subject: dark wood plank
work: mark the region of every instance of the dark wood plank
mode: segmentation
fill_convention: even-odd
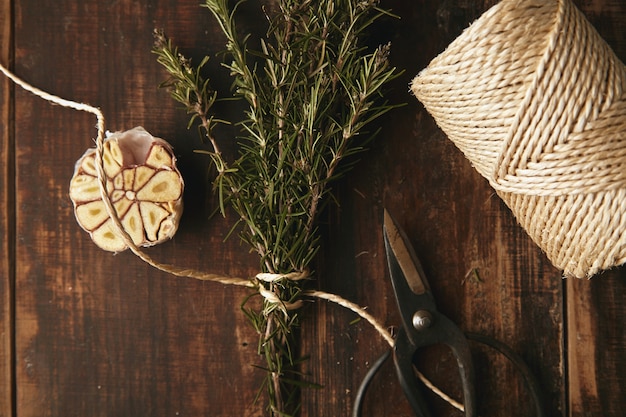
[[[17,380],[18,388],[17,416],[93,416],[260,415],[253,402],[262,374],[251,366],[256,363],[256,338],[238,308],[246,291],[159,274],[128,252],[114,256],[95,247],[74,220],[67,189],[75,160],[93,143],[95,118],[53,105],[22,91],[16,91],[17,189],[17,261],[16,308]],[[245,277],[255,271],[256,263],[235,239],[221,242],[230,225],[219,219],[209,222],[207,218],[215,203],[207,199],[206,160],[191,151],[200,145],[195,131],[186,131],[186,116],[157,85],[166,77],[150,52],[153,26],[162,26],[185,47],[194,46],[194,54],[202,53],[212,38],[203,32],[209,17],[193,2],[148,1],[144,2],[56,1],[22,1],[16,3],[16,72],[31,83],[58,95],[100,106],[108,117],[109,130],[127,129],[139,125],[173,142],[188,186],[185,196],[187,211],[179,232],[173,241],[149,251],[158,259],[180,265]]]
[[[14,244],[14,189],[13,185],[14,175],[14,144],[12,138],[12,85],[3,75],[0,81],[0,164],[1,168],[0,179],[0,415],[13,416],[13,293],[14,267],[15,263]],[[12,58],[12,9],[10,0],[1,0],[0,5],[0,61],[6,67],[10,66]]]
[[[613,416],[622,416],[624,411],[624,403],[623,388],[626,383],[626,363],[624,359],[626,352],[626,333],[624,326],[626,311],[621,300],[626,289],[626,275],[623,268],[588,281],[568,281],[568,365],[570,404],[569,416],[586,416],[590,415]]]

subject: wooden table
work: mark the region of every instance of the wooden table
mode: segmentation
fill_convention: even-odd
[[[262,364],[256,353],[257,337],[239,310],[246,290],[160,274],[128,252],[113,256],[98,249],[75,222],[67,190],[74,163],[93,142],[95,119],[90,115],[52,105],[0,79],[0,296],[0,415],[9,417],[82,416],[260,416],[264,405],[253,402],[263,374],[252,366]],[[383,2],[402,18],[379,25],[377,39],[393,41],[393,63],[407,72],[394,84],[393,101],[409,103],[385,118],[380,135],[352,172],[336,184],[337,205],[330,205],[322,220],[323,246],[315,265],[316,287],[356,301],[387,326],[398,326],[399,320],[386,270],[381,230],[383,206],[389,209],[405,228],[423,262],[441,309],[465,330],[484,333],[507,343],[526,360],[541,381],[550,416],[619,416],[626,410],[626,305],[620,301],[626,292],[625,268],[617,269],[590,280],[564,280],[520,227],[500,199],[437,127],[407,88],[408,81],[493,2],[456,0],[433,1],[393,0]],[[224,47],[207,11],[198,7],[198,1],[128,0],[0,0],[0,60],[33,85],[57,95],[102,107],[111,131],[141,126],[173,143],[187,184],[183,222],[175,239],[148,252],[161,261],[236,276],[253,276],[258,262],[235,238],[223,240],[234,218],[208,217],[217,202],[210,192],[206,157],[192,152],[202,146],[194,130],[186,130],[186,114],[157,86],[166,76],[150,52],[153,27],[164,28],[182,49],[197,58],[210,53],[217,83],[230,83],[215,54]],[[323,301],[307,305],[301,333],[301,352],[311,356],[303,370],[324,389],[304,389],[302,416],[348,416],[357,387],[372,363],[387,347],[374,330],[351,313]],[[493,351],[473,344],[481,416],[533,416],[526,388],[515,368]],[[622,60],[626,60],[626,2],[589,0],[576,2]],[[411,412],[388,365],[375,380],[366,403],[366,416],[410,416]],[[461,397],[453,356],[443,348],[424,351],[424,372],[452,396]],[[253,29],[263,26],[256,0],[248,1],[241,19]],[[435,397],[431,398],[440,415],[461,415]]]

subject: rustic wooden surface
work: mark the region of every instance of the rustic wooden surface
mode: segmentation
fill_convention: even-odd
[[[90,115],[50,105],[0,78],[0,202],[0,415],[10,417],[83,416],[261,416],[263,405],[253,402],[263,374],[251,366],[263,364],[255,355],[257,338],[238,309],[246,291],[169,276],[154,270],[127,252],[113,256],[96,248],[74,220],[67,190],[75,161],[93,143],[95,119]],[[407,72],[395,84],[393,100],[409,104],[389,115],[373,148],[335,188],[340,206],[330,206],[322,219],[323,248],[316,263],[316,286],[361,304],[388,326],[400,324],[386,270],[381,231],[383,206],[404,226],[423,262],[440,308],[465,330],[484,333],[510,344],[529,364],[541,382],[550,416],[621,416],[626,405],[626,345],[625,268],[620,268],[588,281],[564,281],[516,223],[510,212],[407,91],[408,81],[493,2],[457,0],[429,1],[390,0],[386,2],[402,19],[378,24],[376,39],[393,41],[393,63]],[[234,238],[222,242],[233,218],[207,218],[215,202],[208,191],[207,160],[192,150],[202,147],[193,131],[186,131],[186,116],[157,85],[166,77],[150,52],[153,27],[163,27],[182,49],[196,57],[214,55],[224,47],[206,11],[194,1],[136,0],[0,0],[0,59],[27,81],[51,93],[102,107],[111,131],[141,126],[173,143],[187,184],[185,217],[174,241],[149,250],[158,260],[236,276],[254,275],[258,262]],[[356,316],[324,301],[305,307],[300,350],[311,357],[303,370],[324,389],[304,389],[302,416],[348,416],[358,385],[373,361],[386,349],[385,343],[365,322],[353,322]],[[534,415],[526,388],[513,367],[495,352],[474,344],[480,415]],[[619,1],[588,0],[577,3],[622,60],[626,60],[626,4]],[[375,379],[366,402],[366,416],[410,416],[390,365]],[[452,356],[443,348],[423,352],[423,371],[457,399],[461,395]],[[262,25],[256,0],[249,0],[243,18],[253,29]],[[462,415],[436,398],[431,398],[438,415]],[[229,85],[216,57],[209,63],[217,81]]]
[[[13,328],[14,262],[14,215],[15,211],[13,182],[14,174],[14,145],[12,132],[13,126],[11,99],[12,88],[8,80],[3,78],[0,82],[0,155],[0,205],[0,216],[0,409],[0,413],[8,415],[12,414],[13,404],[12,392],[13,382]],[[12,51],[11,24],[11,1],[0,1],[0,58],[5,65],[10,60]]]

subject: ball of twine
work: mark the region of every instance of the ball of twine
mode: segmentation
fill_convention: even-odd
[[[578,9],[568,0],[506,0],[488,10],[412,81],[411,89],[447,135],[488,181],[510,208],[522,226],[555,266],[563,270],[565,276],[588,277],[626,261],[626,68]]]

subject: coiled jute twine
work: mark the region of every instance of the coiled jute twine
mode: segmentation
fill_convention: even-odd
[[[0,63],[0,71],[18,86],[47,101],[76,110],[90,113],[96,116],[97,120],[96,154],[95,159],[101,198],[117,232],[131,251],[142,260],[158,270],[177,276],[192,278],[203,281],[210,281],[226,285],[234,285],[248,288],[258,291],[264,298],[266,302],[276,304],[286,315],[288,311],[299,309],[304,304],[302,299],[291,302],[283,300],[273,291],[273,284],[283,280],[292,280],[296,281],[309,278],[309,271],[295,271],[287,274],[259,273],[249,279],[221,275],[159,262],[154,259],[140,249],[134,242],[123,226],[106,190],[106,177],[103,158],[105,131],[105,117],[100,109],[84,103],[79,103],[56,96],[35,87],[18,77]],[[322,299],[339,305],[355,313],[370,324],[393,349],[395,340],[389,331],[362,307],[338,295],[318,290],[304,290],[301,297]],[[464,411],[464,405],[452,398],[438,388],[420,372],[416,371],[418,377],[431,391],[460,411]]]
[[[553,264],[564,271],[565,276],[590,277],[602,270],[623,264],[626,258],[626,69],[607,44],[570,0],[504,0],[489,10],[461,34],[452,44],[412,81],[411,89],[442,129],[511,209],[521,225],[542,249]]]

